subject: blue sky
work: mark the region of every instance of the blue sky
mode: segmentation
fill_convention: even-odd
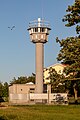
[[[27,30],[29,23],[29,22],[34,20],[38,18],[39,17],[43,18],[42,17],[46,20],[50,22],[51,28],[50,34],[47,42],[44,47],[44,67],[47,67],[53,64],[57,63],[56,57],[59,52],[60,48],[59,44],[57,44],[55,38],[58,37],[61,39],[64,38],[71,36],[75,36],[76,35],[74,27],[69,28],[65,27],[65,23],[62,22],[62,19],[65,14],[66,14],[66,10],[68,5],[72,5],[74,2],[74,0],[0,0],[0,81],[3,82],[9,82],[15,77],[26,76],[30,76],[32,73],[33,71],[35,74],[35,44],[31,43],[30,40],[29,34]],[[11,27],[14,26],[16,27],[12,30],[11,30],[7,27]]]

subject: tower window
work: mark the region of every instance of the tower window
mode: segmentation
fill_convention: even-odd
[[[35,32],[38,32],[38,28],[35,28]]]
[[[45,30],[46,29],[42,28],[42,32],[45,32]]]
[[[44,28],[40,28],[40,32],[45,32],[45,29]]]

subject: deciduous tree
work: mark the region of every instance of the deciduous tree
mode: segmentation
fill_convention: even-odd
[[[57,42],[60,44],[61,49],[58,55],[57,60],[62,62],[63,63],[67,65],[67,66],[64,70],[64,71],[68,77],[69,80],[80,80],[80,35],[79,35],[75,37],[68,37],[65,39],[59,40],[57,36],[56,41]],[[80,31],[80,23],[79,25],[80,21],[80,0],[75,0],[75,3],[72,5],[67,7],[69,8],[65,11],[68,12],[64,17],[63,20],[64,23],[66,20],[67,24],[65,24],[65,26],[70,27],[74,25],[76,26],[76,31],[78,35]],[[74,101],[77,101],[77,86],[78,88],[77,82],[73,82],[74,84],[73,86],[75,94],[75,98],[76,100]]]

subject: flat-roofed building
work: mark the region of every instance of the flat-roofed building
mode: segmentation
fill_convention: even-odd
[[[53,96],[57,93],[52,93],[51,95],[51,85],[47,83],[50,83],[50,80],[46,78],[49,76],[48,71],[49,73],[49,68],[51,67],[55,69],[56,70],[58,74],[62,74],[64,69],[64,67],[67,67],[65,65],[61,64],[55,64],[53,65],[46,68],[44,68],[44,92],[40,94],[41,93],[37,94],[36,93],[35,91],[36,85],[31,82],[26,84],[13,84],[13,85],[9,87],[9,102],[12,104],[22,104],[35,103],[35,100],[39,98],[39,99],[43,99],[43,103],[44,102],[46,98],[46,101],[52,101],[49,99],[53,99]],[[64,94],[62,95],[67,95],[65,94]]]

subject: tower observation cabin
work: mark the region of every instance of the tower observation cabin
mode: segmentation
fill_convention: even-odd
[[[29,23],[29,28],[28,28],[30,36],[31,41],[34,43],[39,43],[37,42],[46,43],[48,40],[49,31],[51,30],[49,22],[43,20],[42,21],[39,17],[38,20],[35,20]]]

